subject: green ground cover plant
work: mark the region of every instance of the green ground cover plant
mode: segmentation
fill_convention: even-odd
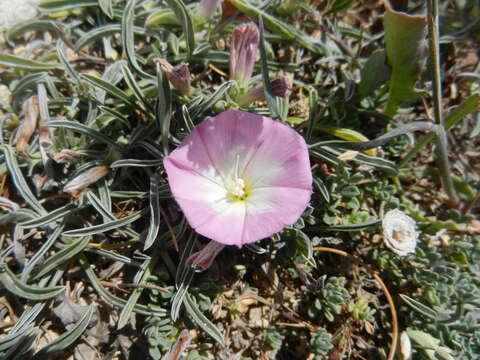
[[[479,4],[474,1],[231,0],[215,1],[149,0],[47,0],[39,3],[40,17],[0,33],[0,359],[367,359],[474,360],[480,358],[480,223],[478,219],[480,171]],[[266,116],[298,132],[307,145],[313,179],[311,202],[296,222],[270,237],[244,246],[211,247],[210,240],[198,234],[189,224],[173,195],[163,162],[203,122],[230,109]],[[237,60],[243,55],[241,25],[248,23],[254,33],[250,57],[252,72],[232,66],[232,53]],[[388,215],[414,226],[400,231],[388,229]]]

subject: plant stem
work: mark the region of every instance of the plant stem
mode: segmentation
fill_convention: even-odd
[[[441,126],[445,130],[444,126],[442,98],[441,73],[438,36],[439,32],[438,23],[438,0],[427,0],[427,16],[429,39],[429,48],[431,60],[433,67],[433,106],[435,122]],[[437,160],[441,175],[443,185],[448,196],[453,202],[457,202],[457,199],[450,174],[450,170],[448,155],[447,143],[444,139],[440,139],[437,133],[436,141],[437,153]]]

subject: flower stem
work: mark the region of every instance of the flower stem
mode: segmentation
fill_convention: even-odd
[[[438,0],[427,0],[427,18],[429,38],[429,48],[431,60],[433,67],[433,106],[435,122],[441,126],[443,130],[442,135],[445,136],[445,131],[443,115],[442,93],[439,43],[438,12]],[[440,133],[437,132],[436,140],[437,156],[437,160],[442,180],[443,185],[448,196],[453,202],[457,202],[457,198],[450,175],[447,144],[446,138],[441,139]]]

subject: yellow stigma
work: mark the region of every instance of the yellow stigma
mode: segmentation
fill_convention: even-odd
[[[248,196],[249,196],[250,192],[250,190],[243,179],[241,178],[237,178],[232,181],[232,183],[228,186],[227,190],[227,194],[229,198],[233,201],[245,201]]]

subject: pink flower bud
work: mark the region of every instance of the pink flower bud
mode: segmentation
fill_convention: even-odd
[[[230,79],[237,80],[241,86],[245,86],[248,81],[252,76],[253,70],[257,55],[259,40],[259,31],[257,26],[252,22],[240,25],[234,29],[231,43],[230,56]]]
[[[202,0],[199,4],[197,8],[197,16],[199,20],[203,20],[204,21],[210,19],[214,14],[217,7],[219,3],[219,0]]]
[[[213,262],[216,257],[225,246],[225,245],[215,241],[210,241],[203,249],[193,254],[187,259],[186,263],[198,271],[203,271],[207,269],[211,266]]]
[[[188,64],[183,63],[176,67],[174,67],[167,61],[163,59],[155,59],[155,62],[161,65],[168,79],[174,88],[184,95],[188,95],[190,93],[191,89],[190,70],[189,72]]]
[[[244,95],[240,98],[238,103],[242,106],[246,106],[253,103],[257,101],[265,101],[265,93],[264,86],[257,86]],[[287,77],[282,77],[274,80],[270,82],[271,92],[272,90],[272,95],[285,98],[288,97],[289,91],[289,83]]]

